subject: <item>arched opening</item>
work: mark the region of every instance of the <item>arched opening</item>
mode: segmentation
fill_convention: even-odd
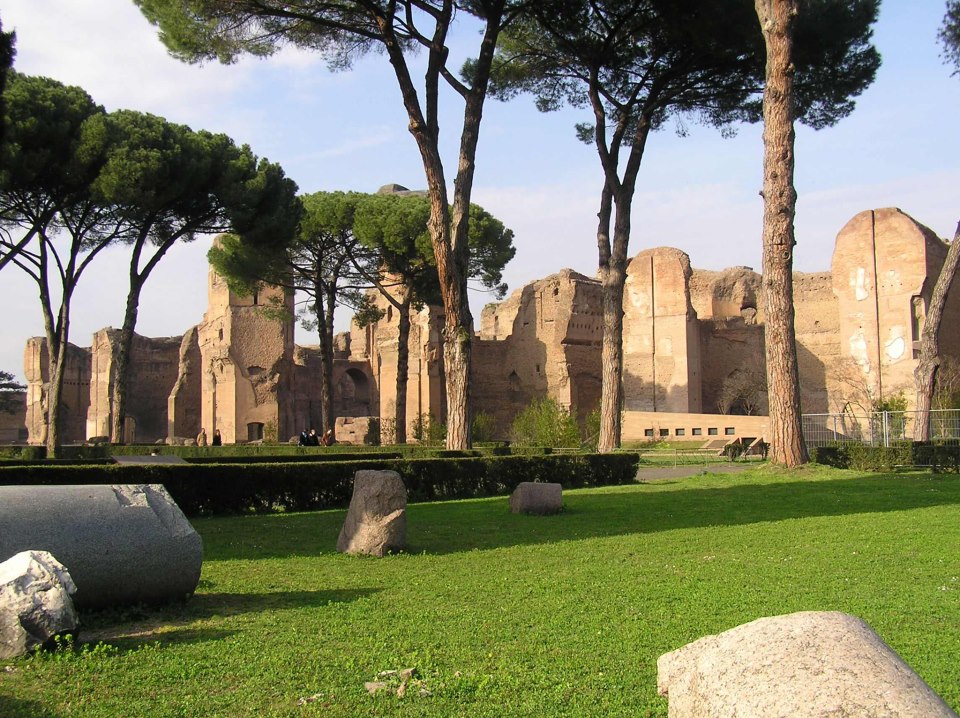
[[[344,416],[371,416],[370,397],[370,383],[368,377],[360,370],[352,368],[346,370],[338,384],[338,393],[340,400],[340,414]]]

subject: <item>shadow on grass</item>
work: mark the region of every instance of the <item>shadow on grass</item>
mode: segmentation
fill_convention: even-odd
[[[307,591],[281,591],[277,592],[233,594],[229,593],[204,593],[195,595],[188,603],[190,616],[194,618],[211,618],[216,616],[235,615],[243,613],[299,608],[320,607],[336,603],[347,603],[373,594],[381,590],[374,588],[350,589]]]
[[[926,474],[922,475],[891,475],[741,484],[692,488],[690,482],[664,488],[667,482],[637,486],[564,492],[565,511],[557,516],[539,517],[509,514],[506,496],[483,500],[414,504],[408,506],[408,540],[410,553],[444,554],[472,550],[713,526],[729,526],[790,519],[896,511],[960,503],[960,478]],[[230,527],[229,519],[217,519],[221,533],[208,535],[202,524],[198,527],[216,559],[315,555],[332,552],[345,513],[341,510],[318,513],[246,518]],[[703,481],[738,481],[730,478],[707,477]]]
[[[60,718],[60,714],[50,710],[37,701],[27,700],[22,700],[0,695],[0,715],[4,718]]]
[[[156,607],[137,607],[111,610],[82,616],[83,628],[80,636],[82,643],[89,645],[102,641],[123,650],[133,650],[145,644],[158,642],[162,644],[185,644],[219,640],[236,632],[209,626],[196,626],[195,622],[247,613],[328,606],[329,604],[350,602],[376,593],[379,589],[342,589],[344,590],[288,591],[237,594],[225,593],[198,593],[185,602]]]

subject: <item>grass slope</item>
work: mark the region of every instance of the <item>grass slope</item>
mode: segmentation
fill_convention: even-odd
[[[343,511],[196,520],[205,542],[206,558],[199,593],[184,606],[86,616],[84,640],[102,639],[107,645],[7,662],[0,672],[0,717],[240,716],[666,716],[667,704],[655,691],[657,656],[698,638],[765,616],[804,610],[842,610],[864,618],[955,710],[960,702],[960,477],[923,474],[880,476],[811,468],[791,473],[762,468],[731,476],[709,475],[642,485],[565,492],[565,513],[549,518],[510,515],[505,498],[413,505],[408,510],[410,553],[378,559],[343,556],[334,551]],[[402,698],[392,692],[370,696],[363,687],[382,671],[411,667],[419,671]]]

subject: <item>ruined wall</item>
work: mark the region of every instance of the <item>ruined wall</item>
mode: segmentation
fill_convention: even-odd
[[[373,303],[384,312],[382,319],[365,327],[352,324],[349,343],[350,363],[335,372],[336,409],[339,416],[354,417],[380,415],[384,441],[391,441],[396,419],[399,312],[379,291],[370,290]],[[427,417],[428,421],[444,422],[446,413],[441,334],[444,319],[442,307],[425,306],[420,309],[410,308],[411,325],[408,346],[408,369],[406,405],[407,435],[409,440],[420,417]]]
[[[11,392],[6,396],[13,405],[10,411],[0,411],[0,443],[22,443],[28,441],[28,432],[26,426],[26,405],[27,391]]]
[[[750,267],[739,266],[717,271],[693,269],[689,281],[690,300],[699,320],[741,318],[748,324],[756,324],[763,321],[758,315],[761,291],[760,275]]]
[[[371,373],[369,362],[365,359],[356,361],[350,360],[348,346],[341,337],[335,343],[333,371],[332,375],[334,412],[337,416],[354,417],[376,415],[378,397],[376,383]],[[292,399],[294,403],[294,432],[289,436],[281,436],[281,441],[295,438],[302,429],[316,428],[321,434],[322,418],[320,352],[319,346],[296,346],[294,352],[294,383]]]
[[[759,301],[761,276],[748,267],[736,267],[720,271],[693,270],[690,280],[691,303],[697,311],[701,352],[702,411],[709,413],[732,410],[722,405],[720,398],[726,384],[732,384],[734,388],[747,389],[751,395],[734,401],[733,411],[744,411],[743,403],[756,402],[758,413],[767,411],[763,326],[759,321],[761,309]]]
[[[807,413],[867,408],[874,399],[904,390],[911,403],[915,357],[933,286],[948,245],[899,210],[883,209],[857,214],[838,234],[831,272],[793,275],[802,408]],[[238,297],[211,271],[208,310],[201,325],[179,339],[136,339],[131,383],[138,440],[166,435],[192,437],[204,426],[209,436],[218,427],[226,442],[248,440],[271,425],[283,441],[320,422],[319,359],[316,348],[294,347],[292,321],[277,322],[262,311],[273,296],[291,309],[292,300],[276,288],[254,297]],[[691,269],[688,257],[678,249],[660,248],[642,252],[630,262],[624,301],[624,377],[628,415],[636,419],[655,407],[659,413],[715,411],[725,382],[763,372],[763,312],[759,275],[746,266],[716,272]],[[600,402],[602,319],[600,285],[596,280],[566,269],[515,291],[506,301],[484,308],[473,348],[473,409],[493,415],[504,439],[515,415],[537,397],[550,396],[582,419]],[[398,317],[381,297],[385,319],[338,339],[333,371],[335,412],[347,418],[381,415],[386,426],[394,415]],[[106,433],[114,330],[104,330],[96,334],[91,350],[69,346],[63,408],[63,438],[67,443]],[[420,414],[445,420],[441,307],[428,307],[412,315],[407,411],[409,432]],[[43,339],[31,339],[24,354],[28,387],[23,420],[31,443],[44,440],[46,362]],[[942,352],[947,356],[960,357],[960,288],[951,291],[941,335]]]
[[[901,392],[913,403],[913,372],[920,334],[933,285],[945,252],[945,245],[929,230],[895,207],[861,212],[849,221],[838,234],[832,264],[833,287],[838,303],[841,344],[837,373],[842,374],[843,398],[859,408]],[[956,290],[951,297],[950,317],[956,321]],[[945,333],[950,344],[955,344],[954,331]]]
[[[202,376],[203,372],[197,327],[192,327],[181,337],[178,355],[178,371],[176,380],[167,400],[167,437],[171,439],[175,437],[192,438],[197,436],[201,427]]]
[[[131,348],[127,395],[126,423],[123,440],[128,443],[139,442],[152,442],[166,438],[168,427],[167,415],[169,394],[177,382],[181,338],[148,338],[135,334]],[[120,330],[105,327],[94,334],[91,349],[90,401],[86,421],[86,438],[109,437],[112,418],[113,369],[119,349]]]
[[[208,288],[208,309],[198,330],[202,370],[202,392],[201,421],[208,434],[219,428],[225,444],[265,438],[275,431],[277,438],[292,436],[296,427],[293,402],[293,298],[279,288],[269,287],[251,297],[241,297],[231,292],[225,281],[211,267]],[[268,313],[273,300],[288,310],[288,319],[278,319]]]
[[[86,438],[86,416],[90,400],[90,349],[68,344],[66,354],[63,388],[61,393],[60,434],[62,443],[83,442]],[[49,374],[45,338],[35,337],[28,340],[24,357],[24,370],[27,383],[26,413],[25,418],[29,444],[43,444],[46,440],[46,420]]]
[[[690,300],[689,281],[691,274],[689,257],[680,250],[662,247],[643,251],[633,258],[628,265],[624,299],[623,348],[624,363],[623,370],[624,401],[626,410],[682,412],[699,412],[702,408],[700,342],[697,318]]]
[[[806,413],[823,413],[840,410],[830,399],[831,389],[836,383],[834,368],[840,355],[840,326],[837,299],[833,291],[831,273],[824,272],[807,274],[795,273],[793,278],[794,284],[795,321],[801,396],[801,412]]]
[[[498,430],[505,439],[515,416],[535,398],[549,396],[566,408],[581,422],[600,404],[600,349],[602,334],[602,308],[599,282],[569,270],[564,271],[529,284],[513,293],[505,302],[485,306],[481,316],[481,331],[473,346],[473,381],[475,409],[493,416]]]

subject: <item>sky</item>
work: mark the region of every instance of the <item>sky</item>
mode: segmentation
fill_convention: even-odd
[[[287,48],[268,59],[243,58],[233,65],[188,65],[172,58],[131,0],[0,0],[2,29],[17,31],[15,70],[82,87],[108,111],[128,109],[152,113],[193,128],[225,133],[260,156],[279,163],[304,193],[340,190],[372,192],[389,182],[420,190],[426,186],[423,171],[390,66],[383,55],[371,53],[347,71],[331,72],[319,55]],[[796,146],[796,271],[829,271],[835,237],[848,220],[860,211],[895,205],[945,238],[952,238],[960,213],[960,131],[960,80],[942,60],[936,37],[944,12],[944,0],[883,0],[873,39],[884,60],[874,83],[858,98],[856,111],[834,127],[815,132],[799,125]],[[503,273],[511,291],[568,267],[592,277],[597,268],[596,219],[602,176],[595,149],[576,140],[574,124],[589,119],[580,109],[541,114],[527,96],[504,103],[488,100],[482,124],[473,199],[515,231],[516,256]],[[706,127],[671,125],[649,138],[639,178],[632,219],[631,256],[653,246],[676,246],[688,253],[695,268],[761,267],[762,143],[760,126],[741,126],[732,140]],[[148,281],[142,296],[137,333],[146,336],[177,336],[202,319],[206,308],[208,237],[173,248]],[[122,325],[128,258],[120,247],[99,255],[81,278],[72,309],[71,342],[88,347],[96,329]],[[27,338],[43,334],[36,284],[20,270],[10,265],[0,273],[0,291],[5,309],[0,327],[0,368],[23,378],[23,351]],[[440,134],[448,178],[452,183],[462,110],[459,97],[444,95]],[[472,29],[461,29],[453,38],[452,55],[466,57],[480,39]],[[481,308],[494,297],[474,290],[470,301],[477,327]],[[298,329],[297,343],[316,344],[312,335]],[[338,314],[338,330],[347,329],[349,316]]]

